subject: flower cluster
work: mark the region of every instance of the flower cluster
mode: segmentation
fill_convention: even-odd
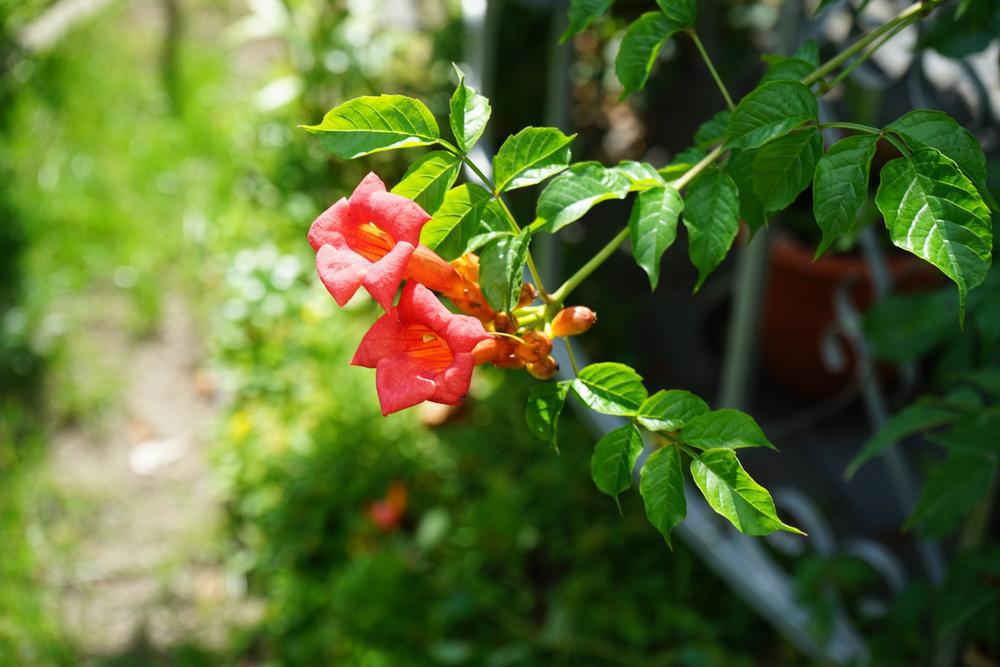
[[[519,324],[515,313],[496,313],[487,303],[478,284],[478,257],[469,253],[450,263],[419,242],[421,228],[431,218],[416,202],[388,191],[375,173],[368,174],[349,197],[337,201],[313,222],[307,238],[315,251],[318,276],[336,302],[343,307],[362,285],[385,312],[364,336],[351,364],[376,369],[376,386],[383,416],[428,401],[456,406],[467,394],[474,365],[490,362],[501,368],[525,368],[535,377],[548,380],[558,368],[551,354],[553,336],[573,335],[589,328],[595,319],[592,311],[578,306],[559,312],[548,325],[537,317],[541,307],[531,308],[538,291],[526,282],[517,308],[525,310],[548,329],[548,334]],[[446,297],[462,314],[451,313],[433,293]]]

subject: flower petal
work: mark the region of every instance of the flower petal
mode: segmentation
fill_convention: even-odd
[[[338,235],[330,237],[331,242],[320,247],[317,253],[316,260],[317,271],[321,280],[338,305],[343,306],[352,298],[360,285],[364,282],[371,263],[348,248],[345,241]]]
[[[372,368],[376,368],[379,361],[385,358],[397,356],[404,348],[402,336],[403,330],[399,323],[395,312],[388,312],[376,321],[364,336],[351,362],[352,365]]]
[[[414,245],[404,242],[398,242],[391,251],[370,266],[364,279],[364,285],[372,296],[387,312],[392,309],[392,304],[398,290],[403,274],[414,249]]]
[[[431,217],[414,201],[398,195],[386,192],[375,192],[369,198],[367,204],[368,212],[371,217],[366,219],[389,233],[398,241],[406,241],[416,246],[419,242],[420,231],[424,225]]]
[[[470,352],[479,343],[489,337],[480,321],[476,318],[464,315],[453,315],[447,326],[447,330],[443,334],[454,354]]]
[[[437,298],[429,289],[411,280],[405,286],[398,305],[400,319],[404,322],[413,322],[423,324],[442,336],[446,334],[449,322],[454,316]]]
[[[308,240],[312,248],[317,251],[325,244],[331,243],[332,235],[337,234],[342,236],[344,224],[350,224],[349,215],[350,205],[347,199],[342,198],[320,214],[312,224],[308,233]]]
[[[451,405],[459,404],[465,397],[469,389],[474,363],[474,359],[471,353],[464,352],[456,354],[452,365],[434,377],[435,391],[429,400],[440,403]]]
[[[393,358],[384,358],[378,362],[376,369],[376,387],[380,402],[382,414],[387,415],[412,406],[431,398],[436,391],[435,382],[420,375],[418,367],[403,355]]]

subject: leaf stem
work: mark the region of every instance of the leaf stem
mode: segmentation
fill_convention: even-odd
[[[705,169],[717,160],[721,155],[723,151],[723,146],[719,145],[693,166],[681,176],[669,183],[677,190],[681,190],[687,186]]]
[[[564,337],[563,340],[567,350],[567,354],[572,368],[575,376],[579,374],[579,369],[577,361],[569,337]]]
[[[884,37],[873,43],[862,53],[839,73],[835,78],[828,82],[823,83],[820,88],[821,94],[826,92],[832,89],[847,77],[858,67],[866,61],[877,51],[894,38],[897,34],[910,25],[914,21],[908,20],[899,23],[884,35]]]
[[[554,292],[550,296],[550,303],[555,304],[561,304],[568,295],[574,289],[605,261],[629,235],[629,228],[626,226],[586,263]]]
[[[863,37],[842,52],[825,63],[801,80],[802,85],[810,86],[821,80],[839,67],[853,56],[860,52],[887,33],[897,28],[901,24],[905,25],[920,18],[938,4],[940,0],[929,0],[914,3],[902,11],[894,18],[888,21]],[[862,62],[874,52],[870,51],[857,59]]]
[[[731,111],[735,109],[735,105],[728,91],[716,69],[709,55],[702,42],[694,30],[689,30],[688,33],[699,52],[717,86],[724,99],[729,110]]]
[[[838,122],[823,122],[818,124],[819,129],[837,128],[853,130],[861,133],[877,135],[881,135],[882,131],[878,128],[872,127],[867,125],[849,122]]]

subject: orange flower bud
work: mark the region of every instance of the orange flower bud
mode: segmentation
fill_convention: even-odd
[[[548,356],[537,362],[528,363],[526,367],[529,373],[538,380],[547,380],[552,378],[558,370],[559,366],[555,359],[550,356]]]
[[[493,325],[494,331],[513,334],[517,330],[518,326],[517,320],[513,315],[506,313],[498,313],[493,321]]]
[[[505,369],[516,369],[524,367],[525,362],[514,354],[508,354],[493,360],[494,365],[498,368]]]
[[[526,362],[539,362],[549,355],[552,349],[552,341],[542,333],[537,331],[527,331],[521,335],[522,341],[516,345],[515,353],[520,358]]]
[[[501,351],[502,345],[497,339],[492,337],[478,343],[473,349],[472,352],[474,359],[474,365],[480,365],[489,362]]]
[[[552,319],[551,326],[552,334],[557,337],[571,336],[583,333],[590,329],[597,321],[596,313],[587,307],[581,306],[572,306],[562,310]]]
[[[517,308],[523,308],[533,303],[538,294],[538,292],[534,285],[526,282],[522,284],[519,299],[517,304]]]
[[[496,317],[496,313],[487,303],[478,285],[471,283],[464,283],[463,287],[444,294],[464,313],[475,317],[484,323],[490,322]]]

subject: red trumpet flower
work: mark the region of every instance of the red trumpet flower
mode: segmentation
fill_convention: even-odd
[[[376,387],[384,416],[427,400],[450,405],[459,404],[467,393],[475,360],[474,347],[490,338],[478,319],[449,312],[426,287],[411,281],[405,285],[398,305],[377,321],[365,335],[351,363],[357,365],[376,369]]]

